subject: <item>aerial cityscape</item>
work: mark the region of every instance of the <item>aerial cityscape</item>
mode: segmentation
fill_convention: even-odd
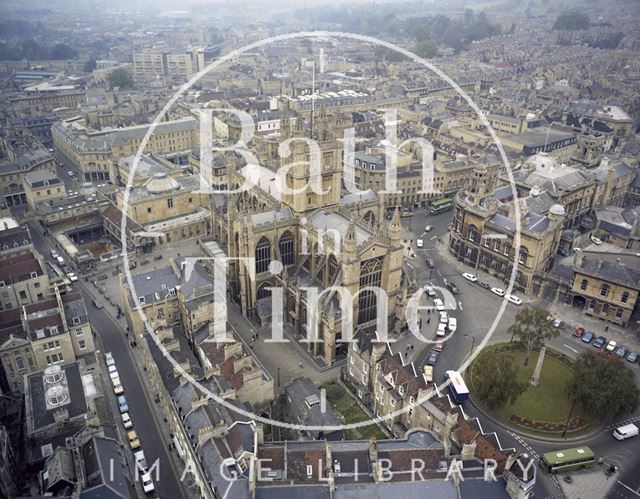
[[[636,0],[287,0],[234,2],[230,0],[3,0],[0,7],[0,499],[47,497],[94,499],[175,498],[240,499],[640,499],[640,3]]]

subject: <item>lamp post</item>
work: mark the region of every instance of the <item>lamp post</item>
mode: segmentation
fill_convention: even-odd
[[[473,354],[475,343],[475,336],[470,336],[472,341],[471,349],[470,354],[471,355]],[[469,335],[467,334],[463,335],[466,337],[469,337]]]
[[[570,411],[565,424],[564,427],[562,435],[563,438],[566,438],[566,433],[575,405],[577,399],[578,398],[574,397]]]

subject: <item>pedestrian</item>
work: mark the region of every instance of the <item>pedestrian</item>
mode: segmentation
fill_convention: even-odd
[[[609,326],[606,326],[605,328],[605,332],[607,332],[609,328]]]
[[[430,324],[430,318],[428,318],[427,323],[428,324]]]
[[[414,348],[414,346],[412,343],[411,345],[411,350],[415,349]]]
[[[405,358],[409,357],[408,356],[408,352],[409,351],[405,352]]]
[[[299,368],[302,369],[303,367],[303,363],[301,360],[299,363]]]

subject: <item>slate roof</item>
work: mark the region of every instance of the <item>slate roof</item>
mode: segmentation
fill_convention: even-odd
[[[80,498],[89,499],[130,498],[128,482],[129,474],[124,457],[121,453],[120,444],[115,440],[99,437],[94,437],[81,449],[87,480],[87,488],[80,493]]]

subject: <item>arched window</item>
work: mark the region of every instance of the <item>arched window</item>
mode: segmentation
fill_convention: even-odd
[[[628,291],[627,293],[626,291],[622,294],[621,301],[623,303],[627,303],[630,295]]]
[[[525,265],[527,260],[528,255],[528,251],[526,248],[522,247],[521,247],[519,251],[519,263]]]
[[[367,287],[379,287],[381,283],[382,267],[382,261],[379,259],[371,259],[361,263],[360,276],[360,289]],[[364,290],[359,295],[359,312],[358,323],[361,324],[372,320],[376,318],[377,304],[377,299],[373,290]]]
[[[267,282],[263,282],[259,287],[256,293],[256,299],[258,300],[266,298],[269,298],[271,295],[271,291],[269,288],[271,287],[271,283]]]
[[[608,296],[610,288],[609,285],[605,284],[604,283],[601,287],[600,291],[600,295],[604,297]]]
[[[470,225],[469,228],[469,240],[474,241],[475,243],[477,236],[477,230],[475,226],[474,225]]]
[[[339,269],[339,265],[337,260],[335,256],[331,254],[328,259],[328,283],[330,284],[334,283],[338,273]]]
[[[280,237],[279,244],[280,256],[282,260],[281,263],[286,266],[287,265],[292,265],[294,262],[294,246],[293,237],[291,233],[287,231]]]
[[[267,271],[269,267],[271,260],[271,246],[269,241],[264,237],[259,240],[255,250],[256,269],[256,273],[261,273]]]
[[[509,243],[505,243],[503,249],[503,254],[506,256],[510,256],[511,250],[511,246]]]
[[[369,211],[365,214],[364,218],[370,225],[374,225],[375,223],[375,216],[373,212],[374,211]]]

